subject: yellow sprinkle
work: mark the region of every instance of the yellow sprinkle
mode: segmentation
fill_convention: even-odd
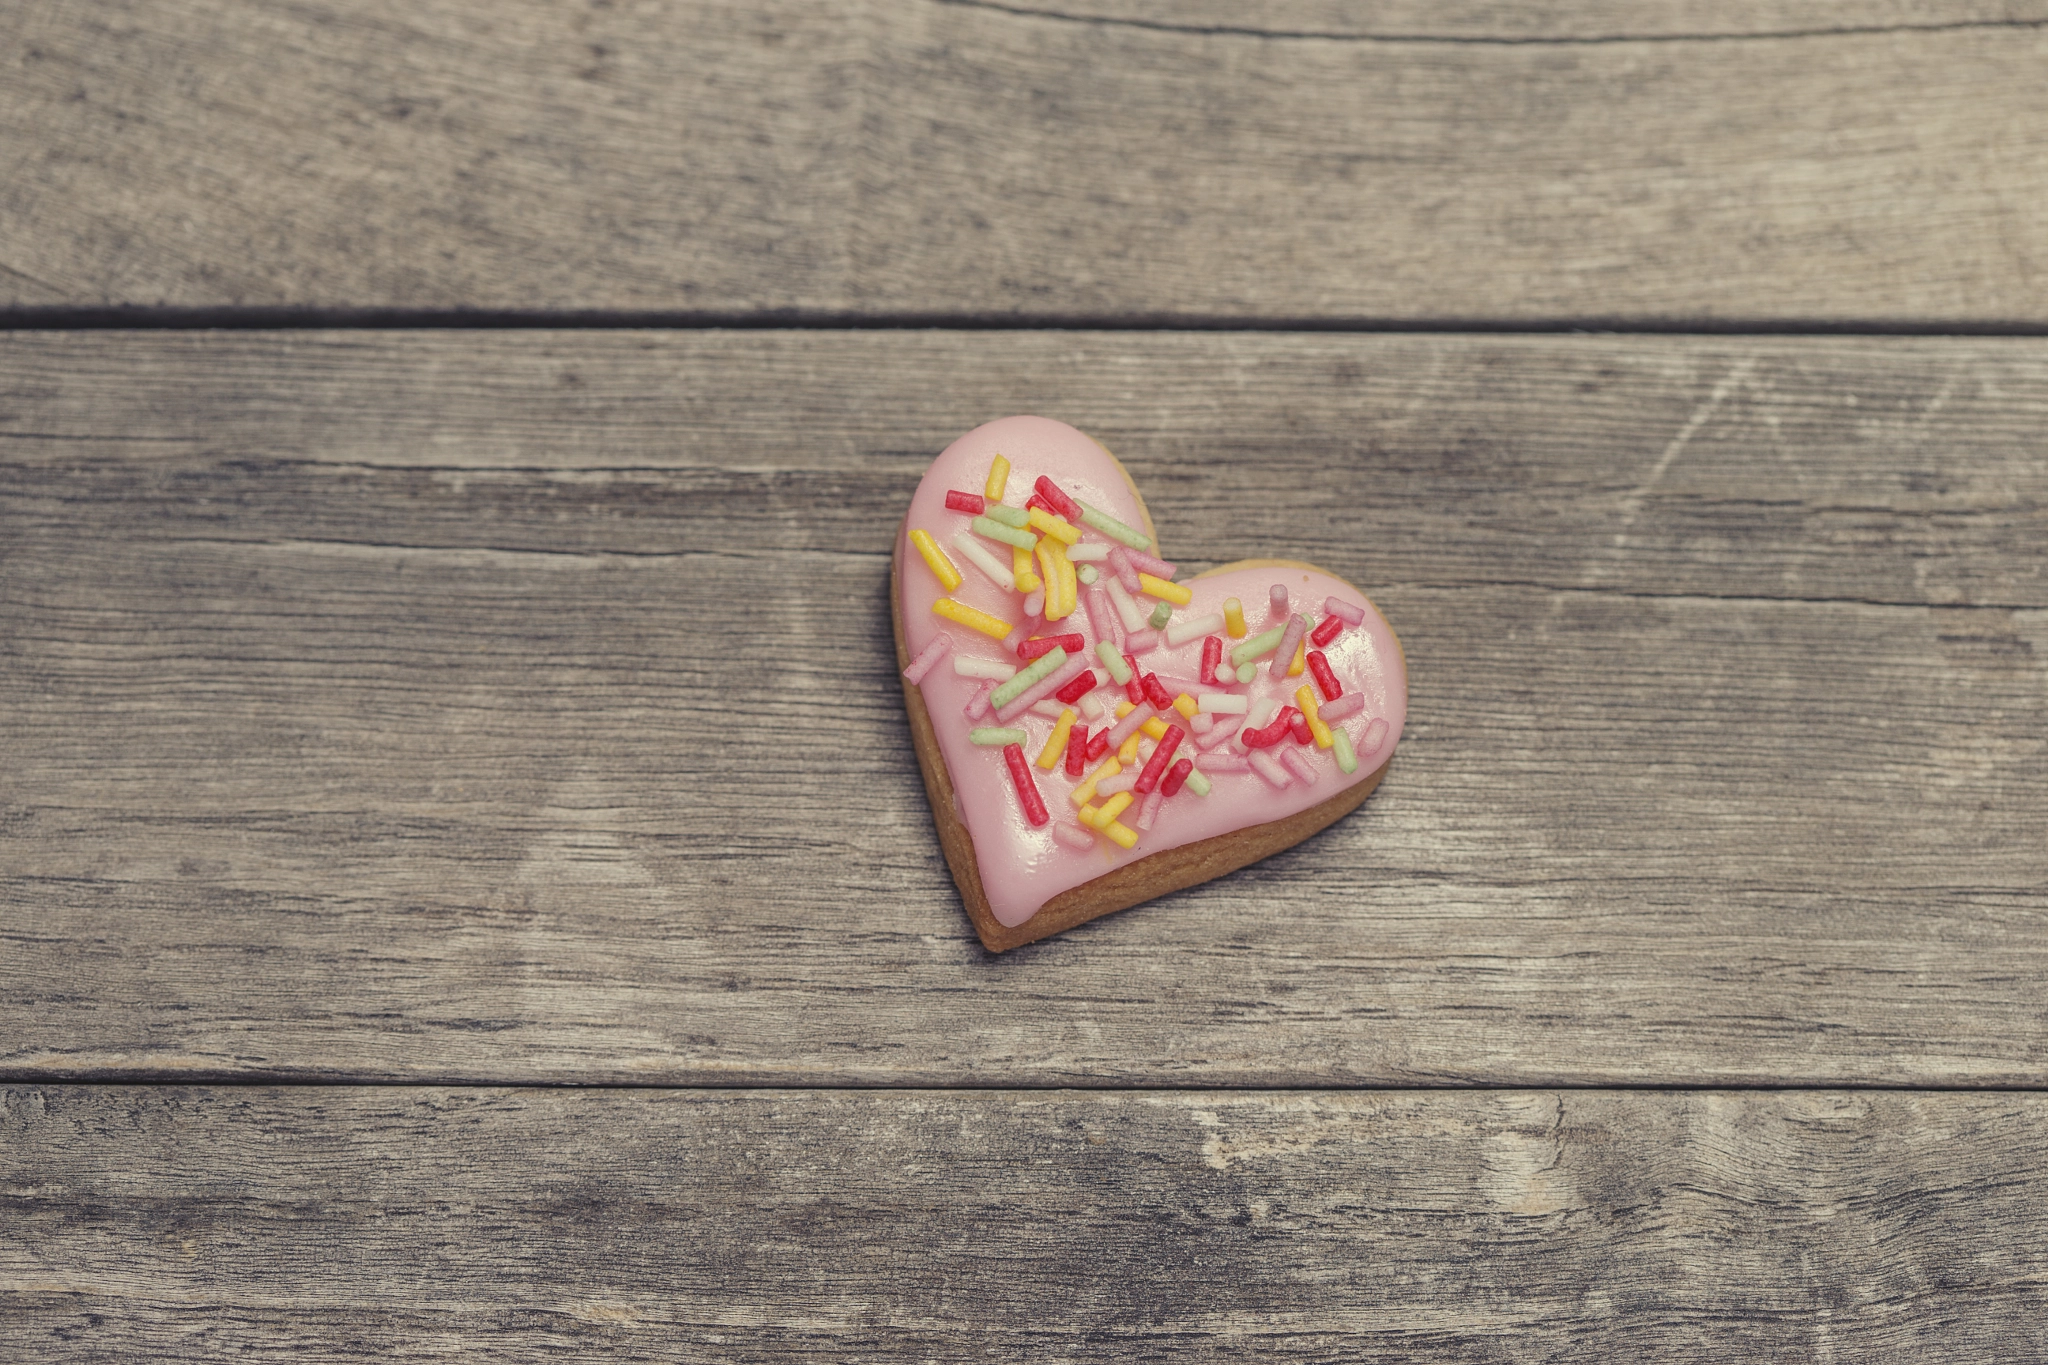
[[[1085,826],[1094,827],[1100,812],[1098,807],[1091,803],[1083,803],[1077,814],[1077,819]]]
[[[1137,832],[1117,821],[1111,820],[1096,826],[1100,831],[1126,850],[1131,849],[1138,840]]]
[[[1140,728],[1139,733],[1156,741],[1163,740],[1168,730],[1167,724],[1159,717],[1155,716],[1146,721]]]
[[[1319,717],[1319,709],[1312,686],[1305,684],[1297,689],[1295,699],[1311,731],[1317,747],[1327,749],[1332,747],[1334,738],[1329,728]]]
[[[1139,579],[1142,593],[1178,605],[1187,605],[1192,599],[1192,593],[1190,589],[1146,573],[1140,572]]]
[[[1086,807],[1092,800],[1095,793],[1097,784],[1102,777],[1114,776],[1122,771],[1122,764],[1115,756],[1105,758],[1087,777],[1082,784],[1070,793],[1070,797],[1078,807]]]
[[[1006,638],[1013,630],[1011,623],[949,598],[940,598],[933,603],[932,611],[946,619],[978,631],[1000,641]]]
[[[1099,829],[1104,828],[1132,804],[1135,798],[1133,792],[1125,791],[1114,795],[1102,804],[1095,818],[1095,826]]]
[[[1062,712],[1046,745],[1036,761],[1039,768],[1051,771],[1064,755],[1064,750],[1077,714],[1072,708],[1065,708]]]
[[[1010,469],[1010,462],[998,453],[993,458],[985,486],[985,497],[992,502],[999,502],[1003,498]]]
[[[963,581],[962,576],[948,557],[924,529],[913,529],[910,533],[910,538],[917,550],[948,592],[957,590]]]
[[[1053,562],[1051,546],[1057,543],[1041,537],[1037,545],[1036,556],[1039,565],[1046,596],[1041,614],[1052,620],[1059,604],[1056,599],[1058,591],[1058,574]]]
[[[1231,639],[1241,639],[1247,634],[1241,603],[1237,598],[1228,598],[1222,603],[1227,633]]]
[[[1127,699],[1117,702],[1115,714],[1119,720],[1127,715],[1136,707]]]
[[[1071,615],[1078,607],[1078,581],[1075,567],[1067,557],[1063,546],[1055,546],[1055,565],[1058,570],[1063,609],[1062,616]]]
[[[1043,532],[1049,537],[1069,545],[1078,543],[1080,531],[1060,516],[1046,512],[1042,507],[1031,507],[1027,515],[1027,524]]]
[[[1028,593],[1044,586],[1043,582],[1033,570],[1033,557],[1032,552],[1021,547],[1012,546],[1012,571],[1016,590],[1022,593]]]
[[[1183,718],[1191,721],[1197,712],[1197,703],[1184,691],[1173,700],[1173,708],[1181,714]]]
[[[1294,677],[1302,675],[1305,667],[1305,647],[1307,642],[1305,638],[1298,647],[1295,655],[1287,671],[1287,676]]]
[[[1139,744],[1143,734],[1141,730],[1131,734],[1120,746],[1117,752],[1117,756],[1122,763],[1133,764],[1137,761]]]

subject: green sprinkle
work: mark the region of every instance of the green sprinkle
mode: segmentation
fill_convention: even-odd
[[[1021,746],[1027,742],[1027,732],[1021,728],[989,727],[975,727],[969,732],[970,743],[984,747],[1005,747],[1013,744]]]
[[[1012,528],[985,516],[974,518],[970,524],[973,531],[986,538],[1027,550],[1035,548],[1037,538],[1026,531]]]
[[[1076,566],[1076,574],[1078,581],[1083,585],[1093,585],[1098,581],[1099,573],[1095,566],[1091,563],[1083,563]]]
[[[1246,663],[1238,667],[1236,671],[1236,678],[1240,684],[1249,684],[1256,675],[1256,664]]]
[[[1056,646],[1031,663],[1009,680],[1001,684],[990,694],[990,705],[999,709],[1062,666],[1068,657],[1063,647]]]
[[[1250,663],[1277,648],[1286,632],[1286,625],[1280,625],[1273,628],[1239,644],[1230,651],[1230,660],[1235,665],[1242,666]]]
[[[1132,671],[1122,656],[1115,648],[1111,640],[1098,641],[1096,650],[1115,682],[1121,685],[1129,683],[1133,675]]]
[[[1211,790],[1211,783],[1205,775],[1198,771],[1191,771],[1184,782],[1185,788],[1198,796],[1207,796]]]
[[[1022,529],[1028,525],[1028,511],[1023,508],[1016,508],[997,503],[988,503],[985,507],[985,515],[991,519],[1011,528]]]
[[[1149,627],[1156,630],[1164,628],[1171,616],[1172,608],[1170,603],[1162,601],[1155,606],[1148,620]]]
[[[1346,774],[1354,772],[1358,766],[1358,760],[1347,734],[1341,729],[1333,727],[1333,748],[1337,763],[1341,771]]]
[[[1147,550],[1151,547],[1151,539],[1103,512],[1085,503],[1079,503],[1082,520],[1092,528],[1134,549]]]

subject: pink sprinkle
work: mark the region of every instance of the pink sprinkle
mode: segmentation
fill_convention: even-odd
[[[1058,669],[997,709],[997,720],[1005,723],[1013,716],[1029,708],[1037,702],[1051,695],[1088,669],[1085,655],[1076,654],[1068,657]]]
[[[1133,789],[1139,775],[1136,770],[1126,770],[1115,775],[1098,779],[1096,790],[1099,796],[1106,797]]]
[[[1119,747],[1129,736],[1143,725],[1149,714],[1144,706],[1137,706],[1112,727],[1109,733],[1109,742],[1112,747]]]
[[[1136,829],[1150,831],[1164,797],[1163,790],[1155,787],[1140,804],[1139,812],[1136,818]]]
[[[1317,779],[1316,768],[1303,749],[1287,745],[1281,751],[1281,762],[1295,775],[1301,778],[1305,784],[1313,785]]]
[[[1111,641],[1121,653],[1124,636],[1121,621],[1108,597],[1106,590],[1098,584],[1086,587],[1083,593],[1084,605],[1095,639]]]
[[[1239,728],[1233,723],[1241,718],[1234,716],[1225,716],[1221,718],[1225,723],[1216,725],[1209,734],[1199,737],[1196,742],[1199,749],[1212,750],[1233,738]]]
[[[1276,618],[1285,616],[1288,611],[1288,591],[1284,584],[1273,584],[1270,590],[1270,598],[1272,614]]]
[[[1137,570],[1155,575],[1160,578],[1171,581],[1176,571],[1175,565],[1141,551],[1125,548],[1124,553],[1127,559]]]
[[[1063,823],[1053,824],[1053,834],[1056,840],[1068,848],[1078,851],[1087,851],[1095,846],[1095,836],[1074,825]]]
[[[1274,788],[1284,788],[1290,784],[1290,778],[1286,769],[1265,750],[1255,750],[1247,757],[1251,767]]]
[[[1353,691],[1320,707],[1318,711],[1319,718],[1328,723],[1343,719],[1362,710],[1365,700],[1362,693]]]
[[[1376,753],[1385,740],[1389,730],[1388,722],[1382,718],[1376,718],[1368,727],[1356,750],[1357,754],[1362,757]]]
[[[1227,750],[1216,750],[1205,755],[1199,766],[1204,772],[1244,772],[1250,767],[1246,756]]]
[[[932,640],[903,671],[903,678],[914,686],[920,685],[923,679],[934,665],[949,652],[951,645],[950,637],[940,632]]]
[[[1137,572],[1125,547],[1118,545],[1111,548],[1108,560],[1112,570],[1126,591],[1135,596],[1143,590]]]
[[[1326,599],[1325,609],[1328,613],[1341,619],[1349,626],[1356,627],[1364,620],[1364,609],[1347,604],[1333,596]]]
[[[1024,611],[1026,616],[1035,618],[1039,616],[1044,607],[1046,595],[1044,589],[1035,589],[1025,597],[1023,604]]]
[[[1269,676],[1276,680],[1283,680],[1288,674],[1295,653],[1308,629],[1308,623],[1305,616],[1297,614],[1289,620],[1278,650],[1273,657]],[[1276,587],[1275,592],[1285,592]]]
[[[969,720],[978,720],[987,714],[989,707],[989,698],[997,684],[992,680],[983,679],[963,708],[964,714]]]
[[[1125,644],[1125,652],[1134,656],[1147,653],[1159,646],[1161,633],[1147,628],[1128,634]]]

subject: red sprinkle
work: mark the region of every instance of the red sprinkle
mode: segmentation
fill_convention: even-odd
[[[1020,659],[1028,661],[1037,659],[1057,646],[1072,655],[1081,653],[1085,646],[1084,637],[1076,632],[1052,636],[1034,636],[1021,641],[1016,652]]]
[[[1172,763],[1173,755],[1186,733],[1178,726],[1169,726],[1166,734],[1160,741],[1136,781],[1133,790],[1142,796],[1151,793]]]
[[[1325,655],[1318,650],[1312,650],[1306,654],[1306,664],[1324,695],[1325,701],[1334,700],[1342,695],[1342,687],[1328,663]]]
[[[1171,798],[1177,794],[1193,770],[1193,765],[1190,759],[1183,758],[1174,764],[1162,781],[1159,789],[1164,797]]]
[[[1263,729],[1246,731],[1240,736],[1246,746],[1252,748],[1268,747],[1278,742],[1290,732],[1292,719],[1296,713],[1294,707],[1283,707],[1276,718]]]
[[[1072,705],[1098,685],[1096,674],[1091,670],[1085,670],[1053,694],[1064,704]]]
[[[1326,648],[1346,626],[1341,617],[1330,615],[1325,618],[1310,635],[1311,642],[1318,648]]]
[[[1138,667],[1132,654],[1124,653],[1124,659],[1130,672],[1130,678],[1124,685],[1128,700],[1134,705],[1143,704],[1147,699]]]
[[[945,496],[945,505],[950,510],[978,516],[985,513],[985,500],[982,495],[950,489]]]
[[[1109,749],[1109,726],[1106,725],[1088,740],[1086,760],[1092,763],[1100,760]]]
[[[1089,746],[1088,727],[1077,724],[1070,730],[1064,756],[1064,768],[1067,776],[1077,778],[1082,776]]]
[[[1004,747],[1003,753],[1027,820],[1035,828],[1049,823],[1049,814],[1037,789],[1021,746],[1012,744]]]
[[[1041,475],[1036,481],[1034,486],[1037,496],[1044,498],[1052,510],[1073,524],[1079,525],[1081,518],[1080,507],[1046,476]]]
[[[1219,684],[1215,674],[1216,666],[1221,662],[1223,650],[1222,639],[1211,636],[1204,639],[1199,674],[1199,680],[1206,684]]]
[[[1291,730],[1295,742],[1300,745],[1306,745],[1312,742],[1313,736],[1305,716],[1298,712],[1294,712],[1290,709],[1292,713]]]
[[[1036,507],[1045,511],[1050,515],[1057,515],[1057,509],[1049,502],[1040,495],[1035,494],[1025,504],[1026,510]]]
[[[1155,673],[1145,673],[1141,680],[1144,698],[1158,710],[1164,711],[1172,708],[1174,699],[1165,689],[1158,679]]]

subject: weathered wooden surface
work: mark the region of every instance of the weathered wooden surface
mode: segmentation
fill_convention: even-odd
[[[2048,323],[2048,222],[2037,210],[2048,171],[2047,7],[1963,0],[1518,7],[1404,4],[1371,14],[1319,0],[1259,6],[1100,0],[1088,3],[558,4],[548,0],[247,4],[226,0],[13,5],[0,122],[0,308],[140,307],[946,315],[952,317],[1715,321]]]
[[[2038,342],[869,334],[241,334],[16,336],[0,341],[0,1064],[12,1077],[224,1076],[980,1084],[1827,1082],[2039,1084],[2048,1054],[2043,555],[2048,346]],[[1413,725],[1385,785],[1358,815],[1268,864],[997,960],[976,948],[940,860],[904,735],[882,589],[892,526],[929,455],[977,420],[1039,408],[1103,436],[1142,480],[1168,550],[1188,565],[1260,551],[1300,553],[1371,589],[1409,648]]]
[[[374,1089],[14,1088],[0,1117],[0,1301],[12,1359],[550,1359],[573,1353],[628,1360],[948,1359],[1897,1361],[2026,1360],[2048,1351],[2048,1101],[2037,1095],[1524,1093],[614,1092]]]

